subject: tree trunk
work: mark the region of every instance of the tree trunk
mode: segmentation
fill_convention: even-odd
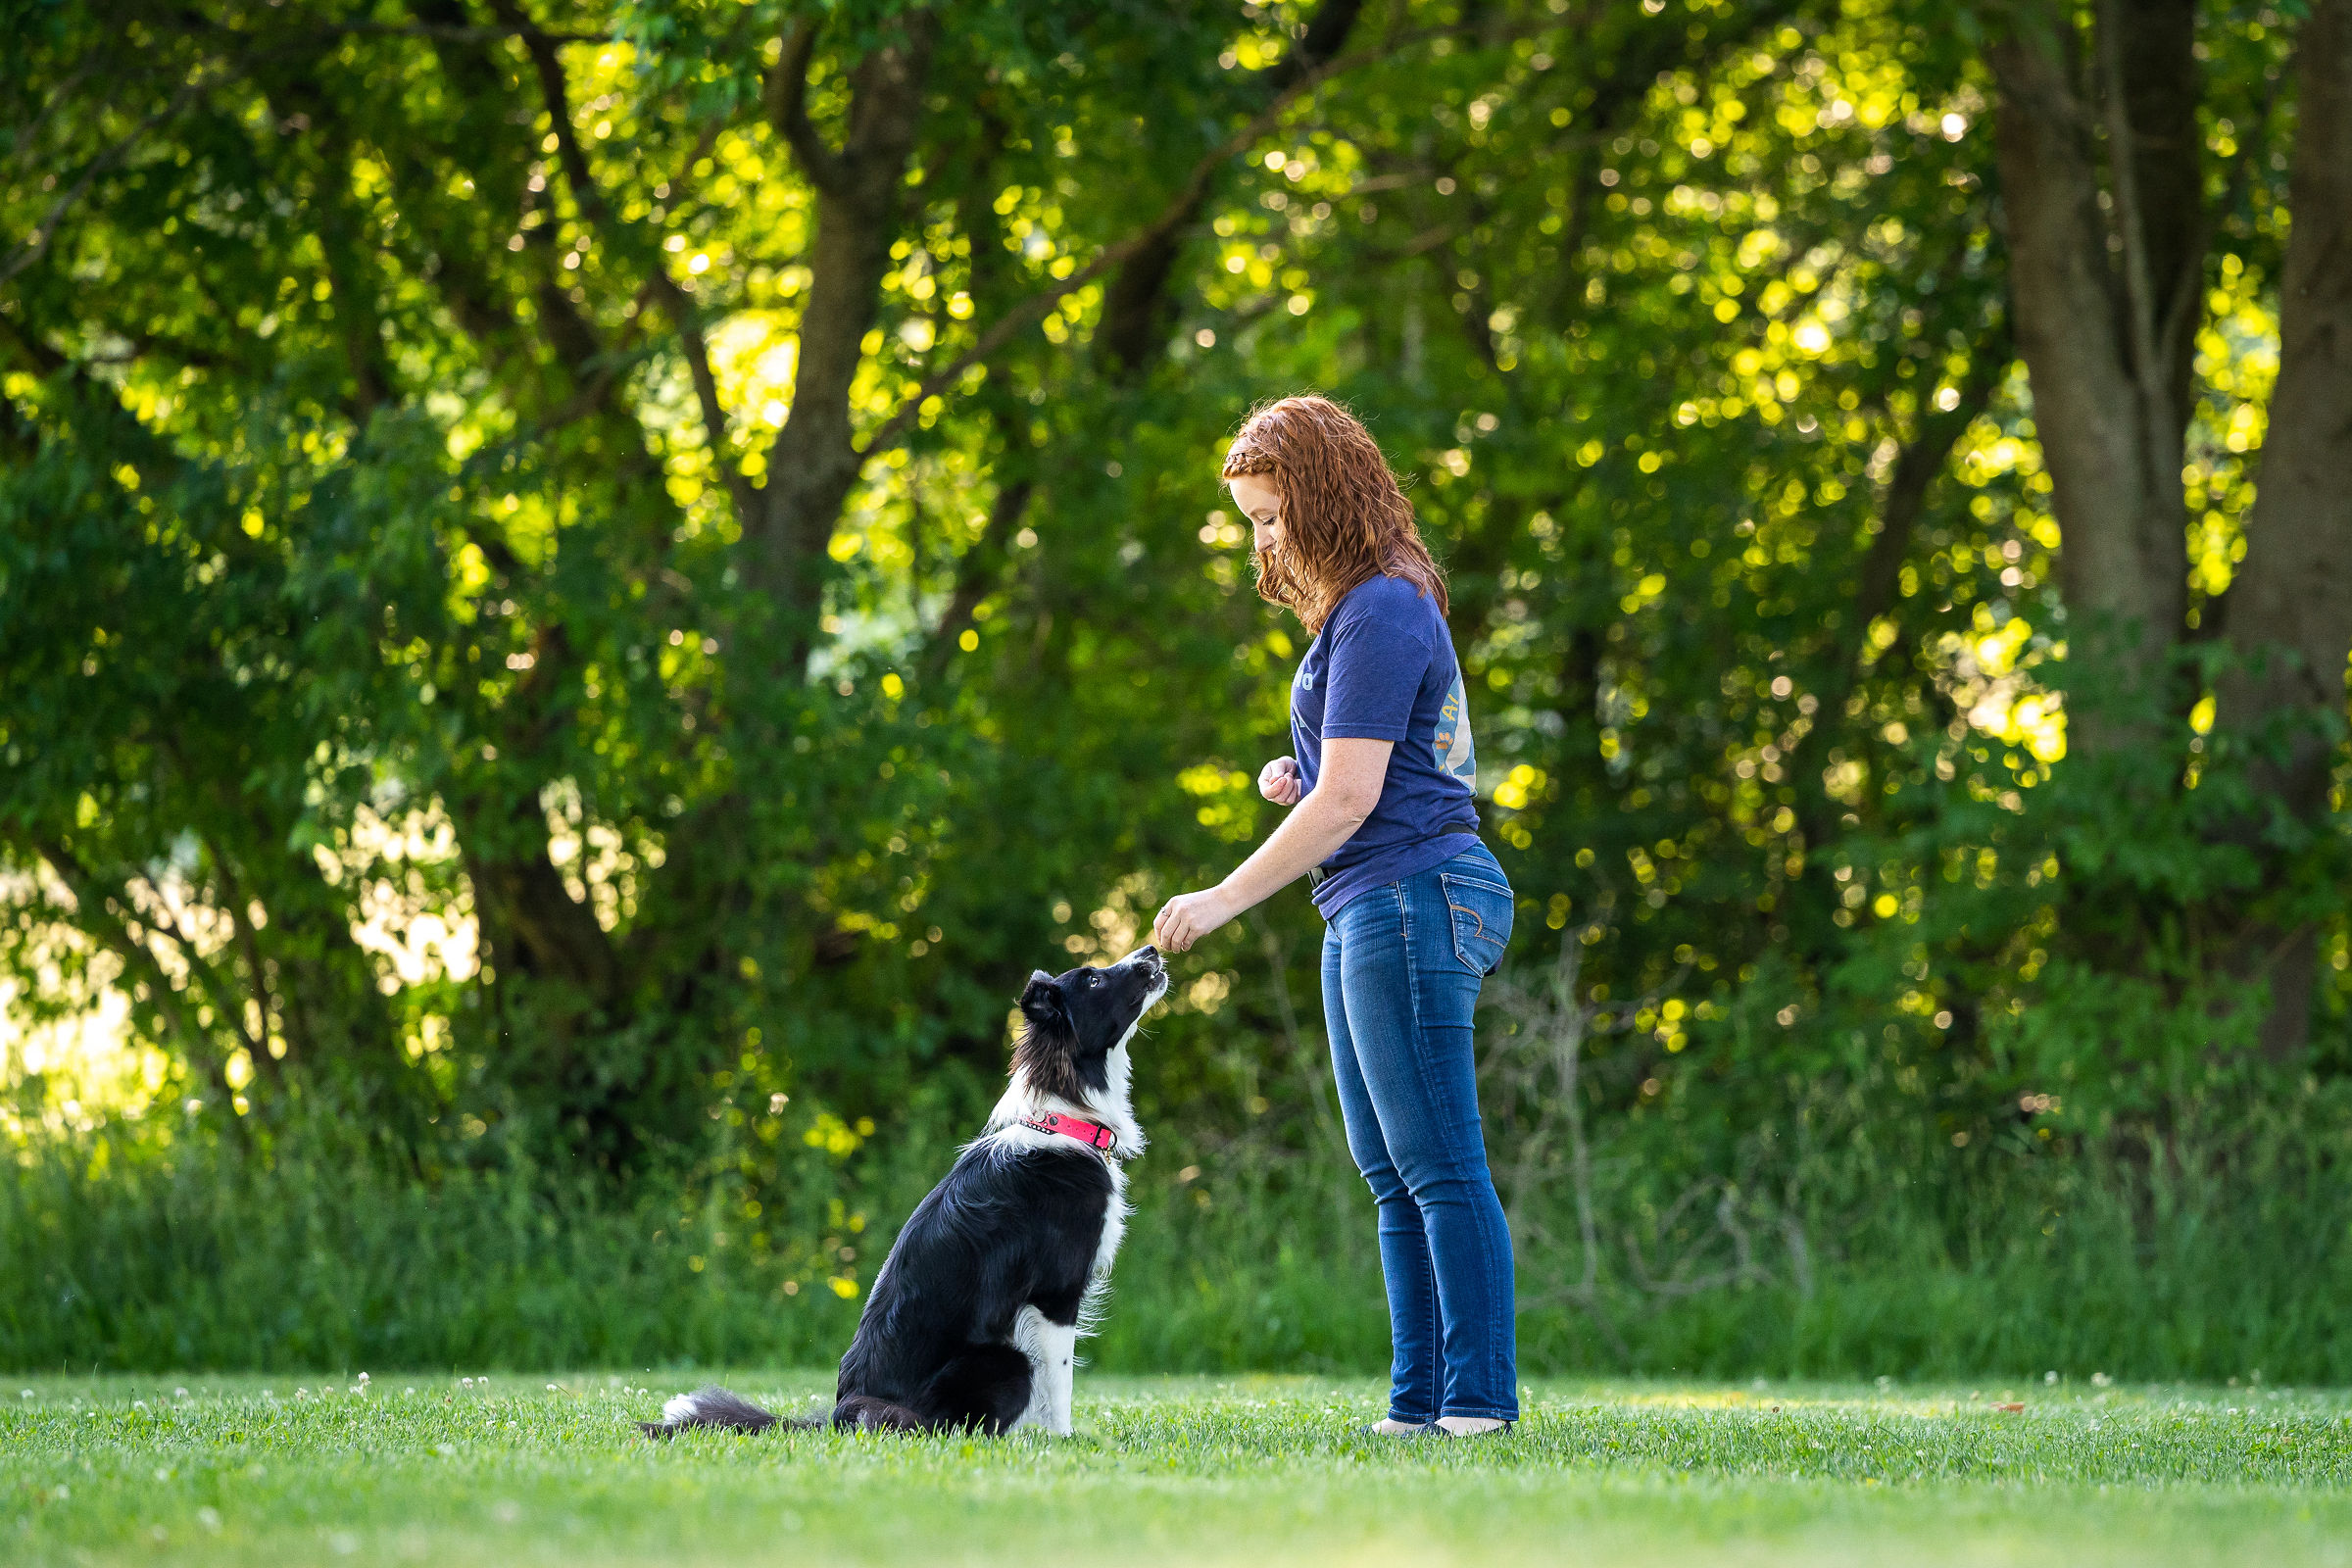
[[[817,625],[831,531],[862,466],[851,418],[850,391],[862,360],[901,216],[902,190],[920,125],[929,63],[939,24],[935,14],[917,10],[850,72],[852,102],[847,138],[839,152],[827,147],[805,116],[806,70],[815,34],[812,23],[795,23],[770,85],[771,114],[817,193],[817,229],[810,259],[812,278],[798,336],[799,355],[789,415],[769,450],[764,487],[747,526],[747,582],[769,601],[768,646],[779,651],[777,677],[799,680]]]
[[[2036,432],[2054,483],[2054,504],[2064,539],[2058,570],[2070,616],[2072,661],[2098,694],[2139,704],[2157,695],[2169,653],[2183,629],[2186,606],[2185,506],[2180,471],[2186,414],[2184,348],[2166,344],[2187,339],[2202,269],[2192,16],[2184,0],[2140,0],[2108,6],[2100,24],[2106,78],[2123,89],[2107,95],[2111,223],[2101,211],[2102,181],[2091,126],[2099,121],[2071,20],[2053,4],[2020,7],[2011,32],[1988,52],[1999,89],[1996,147],[2011,275],[2012,317],[2031,379]],[[2145,734],[2129,710],[2079,702],[2069,707],[2070,746],[2090,756],[2116,752]]]
[[[1121,265],[1107,288],[1094,344],[1114,384],[1129,385],[1142,380],[1157,358],[1176,304],[1169,288],[1177,267],[1213,190],[1205,185],[1179,220],[1154,237]],[[1254,81],[1264,101],[1273,99],[1308,72],[1321,69],[1337,56],[1355,24],[1363,0],[1322,0],[1294,47]]]
[[[2250,745],[2274,726],[2287,730],[2254,763],[2254,782],[2273,805],[2273,825],[2249,824],[2249,833],[2272,836],[2282,818],[2301,827],[2318,826],[2328,813],[2330,777],[2346,703],[2345,672],[2352,642],[2352,0],[2321,0],[2305,23],[2299,44],[2298,125],[2289,193],[2292,220],[2281,279],[2281,355],[2247,534],[2247,556],[2230,588],[2230,638],[2246,663],[2224,679],[2217,706],[2223,729]],[[2297,1055],[2308,1037],[2316,938],[2309,926],[2249,932],[2245,972],[2269,977],[2274,995],[2262,1039],[2276,1059]]]

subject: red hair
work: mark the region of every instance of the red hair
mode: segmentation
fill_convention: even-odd
[[[1342,406],[1318,395],[1280,398],[1251,410],[1231,443],[1221,470],[1224,479],[1268,474],[1281,500],[1284,538],[1281,550],[1259,550],[1255,557],[1260,597],[1291,611],[1310,632],[1317,632],[1342,596],[1377,574],[1404,578],[1436,601],[1442,615],[1449,610],[1444,575],[1419,536],[1411,506],[1367,428]]]

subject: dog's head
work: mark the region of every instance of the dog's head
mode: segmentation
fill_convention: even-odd
[[[1024,1022],[1013,1055],[1013,1070],[1023,1075],[1032,1090],[1082,1104],[1089,1094],[1108,1087],[1110,1054],[1125,1045],[1145,1011],[1166,993],[1168,978],[1165,961],[1149,944],[1110,966],[1076,968],[1058,976],[1034,971],[1019,1003]]]

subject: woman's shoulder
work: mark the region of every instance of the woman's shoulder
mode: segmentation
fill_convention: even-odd
[[[1347,592],[1334,608],[1332,619],[1361,620],[1422,629],[1438,617],[1437,603],[1409,578],[1376,573]]]

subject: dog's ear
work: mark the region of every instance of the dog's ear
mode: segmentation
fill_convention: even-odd
[[[1041,970],[1034,970],[1020,1001],[1021,1011],[1033,1024],[1043,1027],[1066,1021],[1066,1011],[1061,994],[1054,977]]]

